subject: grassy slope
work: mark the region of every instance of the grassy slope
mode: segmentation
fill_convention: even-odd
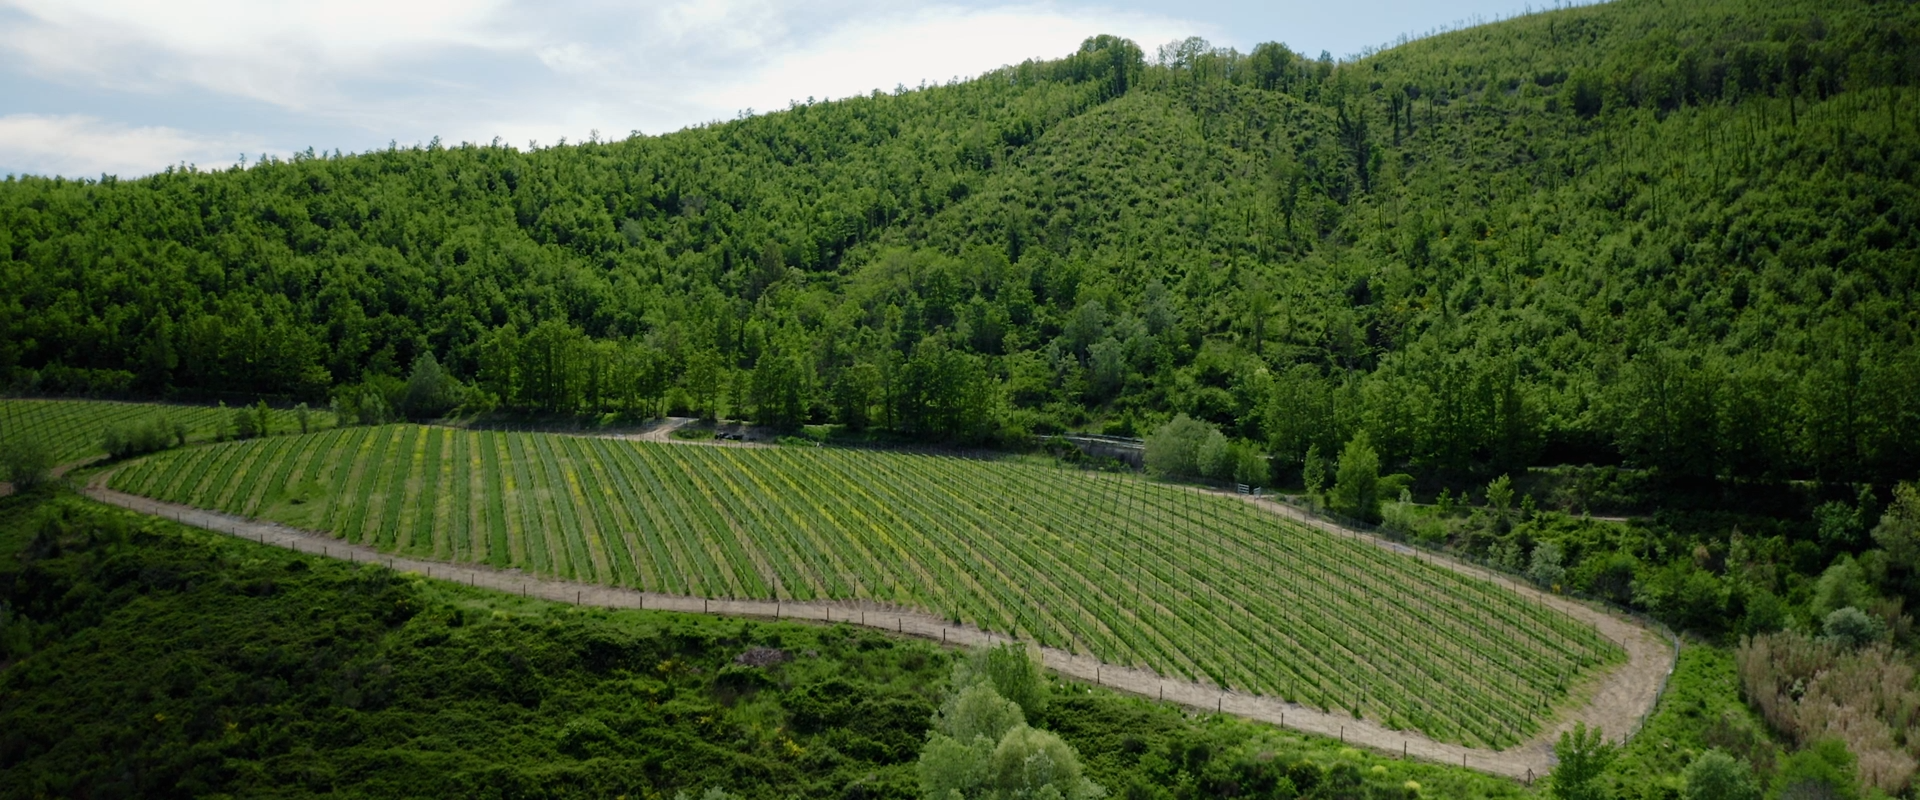
[[[947,654],[932,645],[841,628],[748,622],[658,613],[583,611],[293,554],[45,494],[0,501],[0,583],[6,607],[0,697],[0,796],[297,796],[654,797],[719,784],[748,797],[820,796],[905,797],[914,794],[913,760],[946,674]],[[1427,797],[1499,797],[1523,794],[1520,786],[1457,769],[1404,763],[1273,730],[1063,683],[1044,722],[1087,755],[1092,776],[1124,797],[1250,796],[1279,773],[1324,783],[1392,787],[1416,779]],[[784,648],[797,659],[764,672],[728,666],[734,656],[752,644]]]

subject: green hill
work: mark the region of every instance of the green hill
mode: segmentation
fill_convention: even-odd
[[[1681,476],[1891,482],[1920,468],[1919,351],[1915,346],[1916,9],[1905,3],[1627,1],[1540,13],[1411,42],[1353,62],[1314,62],[1271,44],[1244,55],[1188,40],[1147,55],[1130,42],[1099,36],[1065,59],[1008,67],[962,83],[823,103],[667,134],[518,151],[493,144],[429,144],[354,155],[307,152],[247,169],[177,170],[137,180],[10,178],[0,188],[0,379],[37,391],[250,392],[317,398],[369,379],[389,394],[426,352],[505,406],[564,412],[714,410],[773,422],[840,421],[928,437],[990,438],[1091,426],[1126,432],[1183,411],[1269,449],[1284,481],[1311,443],[1327,452],[1364,429],[1388,462],[1430,476],[1483,477],[1532,463],[1626,462]]]

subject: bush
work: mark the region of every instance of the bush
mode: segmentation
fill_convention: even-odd
[[[185,425],[163,416],[158,416],[140,422],[111,426],[105,430],[103,448],[111,459],[120,459],[165,449],[177,442],[184,444],[186,436]]]
[[[1534,547],[1527,575],[1530,580],[1542,587],[1558,591],[1566,572],[1563,562],[1564,558],[1563,548],[1556,542],[1543,540]]]
[[[1749,765],[1718,749],[1713,749],[1699,755],[1685,770],[1685,800],[1759,800],[1760,790]]]
[[[54,457],[52,452],[40,439],[23,436],[0,442],[0,474],[19,492],[27,492],[50,481]]]
[[[1434,544],[1443,543],[1447,538],[1447,526],[1444,520],[1423,512],[1420,506],[1409,502],[1396,502],[1382,503],[1382,526],[1392,531]]]
[[[1836,739],[1827,738],[1813,742],[1807,749],[1790,756],[1783,761],[1775,780],[1774,796],[1778,798],[1823,798],[1834,800],[1851,800],[1858,796],[1854,772],[1855,760],[1845,744]]]
[[[1551,775],[1551,795],[1560,800],[1597,800],[1605,796],[1605,788],[1598,779],[1617,756],[1617,748],[1606,740],[1599,728],[1588,728],[1584,722],[1578,722],[1572,731],[1562,733],[1554,750],[1560,762]]]
[[[1886,630],[1879,620],[1852,606],[1848,606],[1836,610],[1828,614],[1823,621],[1822,632],[1828,638],[1850,649],[1855,649],[1879,640]]]

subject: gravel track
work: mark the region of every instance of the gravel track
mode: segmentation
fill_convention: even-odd
[[[1542,593],[1503,575],[1419,551],[1321,520],[1289,506],[1246,499],[1273,513],[1327,533],[1368,540],[1395,552],[1504,585],[1594,625],[1628,652],[1628,662],[1590,685],[1590,701],[1532,740],[1500,752],[1435,741],[1416,732],[1392,730],[1375,721],[1157,675],[1151,671],[1104,664],[1091,656],[1050,648],[1037,648],[1047,667],[1062,675],[1141,696],[1336,738],[1352,745],[1527,781],[1545,775],[1553,768],[1552,741],[1579,721],[1602,727],[1614,740],[1633,728],[1655,703],[1673,664],[1673,649],[1654,632],[1626,618],[1563,597]],[[725,600],[655,593],[526,575],[519,571],[395,556],[317,532],[133,495],[106,488],[111,469],[93,475],[84,492],[97,501],[246,539],[327,557],[378,564],[439,579],[557,602],[608,608],[628,608],[852,624],[966,647],[1006,642],[1011,639],[913,610],[858,603]]]

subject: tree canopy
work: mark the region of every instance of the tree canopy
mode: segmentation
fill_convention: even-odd
[[[1271,42],[1244,54],[1193,38],[1154,49],[1101,35],[1063,59],[1028,62],[950,84],[822,102],[676,132],[521,151],[497,143],[430,143],[357,154],[306,152],[226,169],[178,168],[138,180],[11,177],[0,183],[0,382],[28,392],[322,398],[383,384],[389,410],[441,408],[454,392],[407,382],[416,364],[476,389],[468,401],[547,412],[725,414],[784,426],[829,421],[929,438],[983,440],[1088,428],[1134,433],[1181,413],[1265,450],[1278,474],[1296,476],[1310,447],[1330,455],[1363,430],[1387,468],[1478,479],[1537,463],[1629,463],[1680,477],[1892,482],[1920,472],[1916,187],[1920,13],[1912,4],[1632,0],[1542,12],[1407,43],[1350,62],[1308,58]]]

